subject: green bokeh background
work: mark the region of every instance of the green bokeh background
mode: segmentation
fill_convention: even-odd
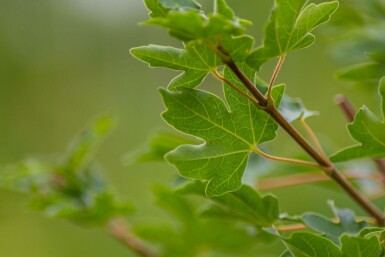
[[[151,70],[131,57],[128,52],[131,47],[153,43],[179,46],[162,30],[136,25],[146,19],[146,11],[141,0],[0,0],[0,164],[11,163],[30,155],[53,154],[63,152],[70,138],[92,119],[103,113],[112,113],[119,118],[119,123],[96,157],[106,170],[108,179],[121,195],[135,204],[138,212],[130,219],[135,224],[157,221],[168,217],[154,205],[150,187],[155,183],[168,184],[175,173],[174,169],[164,164],[135,165],[124,166],[121,157],[143,144],[149,134],[158,128],[166,128],[159,115],[163,108],[156,88],[165,86],[175,73],[164,70]],[[126,249],[99,230],[78,227],[65,221],[47,219],[38,213],[29,212],[26,207],[28,196],[0,190],[0,257],[76,257],[133,256]],[[295,97],[301,97],[310,109],[319,110],[322,115],[311,120],[311,125],[331,152],[351,142],[346,132],[344,118],[333,102],[333,96],[343,91],[358,106],[364,103],[377,110],[378,98],[372,89],[358,91],[352,85],[339,82],[333,78],[333,71],[339,66],[332,61],[326,37],[319,37],[315,46],[289,56],[278,81],[288,83],[287,93]],[[337,191],[311,185],[273,191],[280,197],[283,210],[295,215],[307,210],[320,211],[328,214],[326,200],[333,198],[339,206],[352,208],[361,213],[349,199]],[[238,15],[254,22],[251,32],[260,42],[264,23],[268,15],[273,1],[228,0]],[[283,134],[279,145],[274,147],[279,154],[290,155],[294,146]],[[257,256],[278,256],[281,246],[263,246]],[[262,77],[268,78],[274,63],[269,63],[262,71]],[[213,85],[211,80],[205,87],[218,91],[218,85]],[[277,249],[275,253],[269,255],[262,249]],[[202,1],[206,6],[212,1]]]

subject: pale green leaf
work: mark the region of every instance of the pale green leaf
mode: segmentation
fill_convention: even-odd
[[[279,109],[281,113],[286,119],[288,121],[291,123],[300,119],[304,119],[305,120],[311,117],[317,116],[320,114],[319,113],[315,111],[311,111],[306,108],[300,99],[296,99],[288,97],[289,96],[284,96],[283,98]]]
[[[206,143],[199,145],[188,145],[180,146],[165,157],[170,163],[176,166],[182,176],[193,179],[209,181],[206,191],[208,196],[220,195],[240,188],[242,176],[245,169],[249,154],[255,146],[274,139],[276,135],[277,125],[269,115],[254,106],[248,99],[229,87],[224,86],[225,96],[228,104],[228,108],[220,98],[208,92],[198,90],[184,89],[174,92],[161,89],[162,98],[168,110],[162,115],[166,122],[181,132],[203,139]],[[278,106],[284,90],[284,86],[276,86],[273,91],[273,96]],[[227,79],[244,90],[242,84],[226,69],[224,74]],[[254,72],[245,68],[245,72],[249,75],[250,79],[254,81]]]
[[[347,126],[350,134],[359,144],[344,149],[338,152],[331,157],[331,161],[338,162],[361,158],[370,158],[385,157],[385,124],[383,119],[381,120],[376,117],[365,105],[364,107],[360,109],[352,123]],[[382,98],[382,114],[385,115],[385,77],[380,82],[379,89],[379,93]]]
[[[293,0],[289,1],[285,0],[276,0],[274,9],[268,22],[265,29],[265,37],[263,46],[259,48],[248,57],[248,64],[258,70],[261,66],[264,63],[270,59],[279,56],[284,56],[290,51],[307,47],[314,42],[314,36],[310,33],[319,25],[328,21],[330,17],[336,10],[338,6],[338,2],[336,1],[317,4],[310,4],[306,6],[307,0]]]

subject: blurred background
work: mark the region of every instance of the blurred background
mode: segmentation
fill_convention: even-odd
[[[149,134],[159,128],[166,128],[159,115],[163,108],[157,88],[166,86],[175,73],[165,70],[150,69],[130,56],[129,48],[152,43],[179,46],[165,32],[157,28],[138,26],[139,22],[147,19],[147,12],[141,0],[0,0],[0,164],[11,163],[32,155],[48,155],[64,152],[70,138],[92,119],[104,113],[111,113],[118,117],[118,125],[101,149],[97,156],[98,162],[105,168],[107,177],[111,184],[122,197],[134,203],[137,210],[131,221],[137,225],[167,217],[164,213],[154,206],[151,188],[154,183],[167,184],[175,174],[175,169],[164,164],[123,165],[122,156],[144,144]],[[132,256],[126,249],[99,230],[79,227],[62,220],[51,220],[38,213],[31,212],[25,207],[29,196],[0,190],[0,256],[13,257],[73,257]],[[350,84],[336,81],[332,74],[338,66],[330,57],[330,49],[321,31],[314,47],[292,54],[287,59],[278,81],[287,83],[287,93],[294,97],[301,97],[309,109],[321,111],[321,116],[312,119],[310,123],[330,153],[351,142],[345,128],[345,119],[333,102],[333,95],[343,92],[358,106],[365,104],[378,111],[378,99],[374,90],[358,89]],[[351,201],[338,191],[323,187],[308,185],[290,189],[274,190],[281,202],[282,210],[296,215],[308,210],[319,211],[331,216],[325,201],[334,198],[338,206],[351,208],[361,213]],[[254,25],[249,31],[260,42],[262,38],[262,30],[273,1],[245,1],[227,0],[238,15],[253,21]],[[283,134],[280,138],[279,146],[270,151],[288,156],[293,150],[293,146]],[[264,249],[271,251],[272,246],[261,246],[258,256],[277,256],[282,249],[277,245],[277,252],[268,255]],[[275,63],[270,63],[262,69],[261,76],[267,80]],[[212,1],[204,0],[202,4],[209,5]],[[207,85],[210,89],[216,86]]]

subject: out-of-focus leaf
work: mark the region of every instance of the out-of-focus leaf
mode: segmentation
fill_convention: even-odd
[[[202,214],[207,217],[212,217],[242,221],[256,226],[265,227],[271,226],[279,217],[279,208],[277,199],[271,195],[262,196],[256,191],[249,186],[243,185],[239,190],[220,196],[210,198],[211,201],[216,204],[205,210]],[[187,194],[196,194],[205,197],[205,184],[200,182],[196,182],[187,185],[179,190],[180,193]]]
[[[177,226],[143,226],[136,229],[139,235],[153,242],[161,243],[163,250],[163,256],[181,257],[190,256],[198,256],[207,253],[234,253],[241,254],[251,248],[255,244],[253,236],[243,229],[236,226],[230,222],[214,220],[206,220],[198,219],[191,203],[179,194],[163,187],[157,187],[155,192],[157,197],[157,203],[164,208],[167,212],[173,216]]]
[[[380,257],[381,251],[382,253],[382,249],[380,246],[378,239],[375,237],[364,238],[360,237],[356,237],[345,235],[343,235],[340,240],[342,245],[341,249],[342,253],[342,257]]]
[[[369,81],[379,81],[385,74],[385,63],[378,63],[368,62],[370,63],[355,64],[357,65],[350,66],[338,71],[336,74],[337,78],[345,80],[362,82]]]
[[[65,218],[77,223],[84,225],[103,225],[111,219],[117,216],[125,216],[132,211],[132,206],[128,203],[119,201],[106,185],[105,180],[96,166],[91,163],[91,158],[110,128],[112,123],[110,118],[104,117],[97,120],[79,133],[72,141],[68,151],[63,157],[51,158],[30,158],[17,164],[0,169],[0,187],[24,192],[29,194],[32,198],[30,206],[35,210],[40,211],[48,216]]]
[[[96,120],[85,129],[80,132],[70,143],[67,155],[66,163],[67,169],[70,169],[75,172],[81,171],[89,162],[100,145],[104,140],[106,136],[113,126],[113,120],[110,116],[106,116]]]
[[[161,131],[154,134],[150,139],[145,149],[141,149],[138,151],[128,154],[125,158],[125,162],[130,163],[158,162],[163,162],[165,154],[176,148],[181,145],[190,144],[194,144],[198,143],[198,140],[180,135],[174,134],[175,133],[165,132]]]
[[[364,221],[356,221],[356,216],[351,210],[347,209],[340,209],[332,206],[333,211],[335,214],[338,221],[336,222],[323,216],[319,214],[313,213],[306,213],[302,215],[302,219],[306,226],[318,232],[323,234],[337,244],[340,243],[339,239],[342,234],[351,234],[351,235],[359,233],[362,229],[368,226],[368,223]]]
[[[332,257],[330,256],[337,257],[341,257],[341,252],[339,248],[329,240],[321,236],[305,232],[298,232],[292,234],[290,238],[280,238],[285,244],[291,253],[293,257]]]
[[[370,158],[385,157],[385,126],[384,121],[377,118],[366,106],[360,109],[352,123],[348,125],[348,129],[351,136],[360,144],[348,147],[338,152],[331,157],[331,160],[335,162],[340,162],[360,158],[365,158],[372,157]],[[379,88],[379,93],[382,98],[382,112],[385,116],[385,78],[383,78],[380,83]]]

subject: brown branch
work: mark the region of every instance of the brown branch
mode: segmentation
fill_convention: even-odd
[[[274,105],[274,104],[267,99],[255,86],[239,68],[231,58],[227,60],[223,59],[224,62],[245,86],[254,97],[255,97],[259,104],[258,106],[271,116],[292,138],[306,152],[323,168],[324,172],[340,185],[341,188],[345,190],[363,209],[376,219],[378,224],[381,226],[385,226],[385,217],[381,210],[380,210],[366,197],[350,183],[347,179],[333,164],[328,158],[326,158],[315,149],[313,147],[283,116]]]
[[[126,246],[134,252],[139,256],[144,257],[159,257],[158,255],[149,250],[143,242],[136,236],[132,232],[129,226],[124,218],[114,218],[107,224],[106,228],[106,232]]]
[[[339,105],[342,110],[347,118],[349,122],[353,122],[355,117],[356,112],[354,108],[348,99],[343,95],[337,95],[335,98],[336,104]],[[382,175],[380,179],[384,185],[385,183],[385,160],[383,159],[373,159],[376,165],[378,170],[381,174]]]

